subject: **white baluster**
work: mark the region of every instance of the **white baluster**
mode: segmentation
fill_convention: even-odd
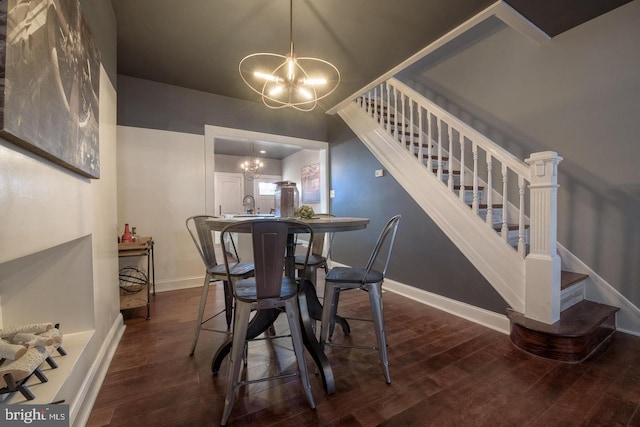
[[[388,135],[391,135],[392,124],[391,123],[391,89],[389,82],[387,80],[386,84],[387,90],[387,131]]]
[[[508,201],[508,170],[506,164],[502,164],[502,173],[503,189],[502,193],[503,207],[502,224],[501,233],[504,241],[507,242],[508,240],[508,211],[507,207]]]
[[[402,124],[401,129],[398,131],[401,132],[401,139],[402,145],[406,147],[406,136],[404,131],[406,127],[406,102],[405,95],[404,92],[401,96],[402,112]]]
[[[525,249],[525,226],[524,222],[525,218],[525,204],[524,206],[525,198],[525,182],[524,177],[520,176],[518,177],[519,199],[519,217],[518,222],[519,226],[518,231],[518,252],[523,258],[526,256]]]
[[[442,147],[443,143],[442,138],[442,128],[441,124],[442,122],[440,118],[436,116],[437,123],[437,131],[438,157],[437,178],[440,182],[442,179],[442,170],[443,172],[442,163]]]
[[[394,134],[395,138],[398,139],[398,122],[399,118],[398,101],[398,97],[399,97],[398,93],[398,89],[394,86],[394,112],[395,116],[394,123],[394,129],[395,127]]]
[[[385,91],[384,83],[381,83],[379,87],[380,87],[380,96],[379,103],[378,120],[379,122],[383,128],[385,127],[384,116],[384,107],[385,101],[384,103],[385,96],[384,89]]]
[[[371,90],[372,92],[372,96],[371,109],[370,113],[371,117],[375,119],[377,108],[377,87],[373,87]]]
[[[429,172],[433,173],[432,160],[433,153],[432,126],[432,121],[431,117],[432,117],[431,113],[427,110],[427,125],[428,129],[427,142],[427,165]]]
[[[408,98],[409,104],[409,134],[408,138],[409,140],[409,144],[407,147],[409,151],[413,154],[414,152],[413,136],[414,132],[414,118],[413,114],[414,104],[413,100],[410,98]]]
[[[492,156],[487,152],[487,171],[488,175],[487,182],[487,196],[486,194],[487,208],[486,222],[491,228],[493,225],[493,195],[492,172]]]
[[[419,143],[418,152],[418,158],[420,163],[422,163],[424,158],[424,149],[423,145],[424,141],[423,116],[423,110],[421,106],[419,106],[418,124],[419,128],[419,136],[418,145]]]
[[[449,174],[448,179],[448,186],[451,191],[455,190],[454,189],[454,185],[453,164],[453,129],[451,125],[452,124],[448,124],[448,137],[449,141],[448,156],[449,160],[447,169]]]
[[[478,187],[478,147],[476,142],[472,142],[473,164],[473,193],[472,208],[474,213],[478,213],[479,202]]]
[[[460,141],[460,182],[459,199],[464,203],[465,181],[465,139],[464,135],[460,133],[459,135]]]

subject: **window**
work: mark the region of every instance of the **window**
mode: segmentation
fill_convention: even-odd
[[[259,182],[258,184],[258,188],[259,196],[272,196],[276,193],[275,192],[277,186],[276,183],[268,182]]]

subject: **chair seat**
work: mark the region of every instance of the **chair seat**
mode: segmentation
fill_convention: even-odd
[[[326,263],[326,258],[322,256],[313,254],[310,254],[309,257],[307,265],[311,267],[322,265]],[[305,259],[305,255],[298,255],[296,256],[295,257],[295,262],[296,266],[300,266],[300,267],[304,266]]]
[[[335,267],[333,267],[325,277],[325,281],[329,282],[352,283],[376,283],[380,282],[384,279],[384,275],[376,270],[371,270],[365,279],[366,268]]]
[[[241,279],[235,285],[235,296],[238,300],[246,302],[253,302],[258,301],[256,283],[255,278]],[[298,294],[298,283],[294,278],[283,277],[281,290],[279,300],[285,300],[293,297]]]
[[[253,274],[254,268],[254,264],[250,263],[239,263],[229,263],[229,274],[234,277],[239,277],[247,275]],[[224,264],[219,264],[209,269],[209,273],[213,275],[220,276],[220,275],[225,276],[227,275],[226,269]]]

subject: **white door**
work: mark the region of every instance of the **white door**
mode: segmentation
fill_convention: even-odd
[[[275,183],[282,180],[282,176],[264,175],[253,181],[253,192],[256,203],[257,212],[264,214],[270,213],[272,209],[275,210],[275,200],[274,196],[275,188]]]
[[[215,172],[214,177],[214,186],[215,214],[221,216],[224,214],[237,214],[243,212],[242,200],[244,196],[244,178],[242,173],[235,173]]]

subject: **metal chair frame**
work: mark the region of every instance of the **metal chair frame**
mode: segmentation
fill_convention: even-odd
[[[320,342],[321,347],[330,346],[377,350],[385,379],[387,383],[391,383],[387,352],[387,345],[382,302],[382,286],[389,264],[399,222],[401,215],[396,215],[389,220],[383,229],[365,267],[364,268],[336,267],[330,270],[325,279],[324,303],[321,323]],[[364,319],[350,318],[354,320],[367,320],[373,322],[376,334],[376,346],[369,346],[334,344],[328,341],[333,333],[339,298],[341,290],[360,289],[368,292],[369,296],[373,319]],[[374,265],[381,254],[381,250],[389,237],[391,239],[387,247],[386,257],[382,271],[373,270]]]
[[[226,425],[231,413],[238,389],[244,385],[299,375],[308,401],[312,409],[315,409],[304,352],[298,296],[301,289],[299,280],[283,275],[287,242],[291,226],[310,235],[310,244],[307,249],[304,267],[305,273],[313,239],[313,232],[310,226],[298,221],[271,219],[261,219],[244,221],[226,226],[221,232],[222,249],[226,251],[225,236],[240,227],[246,227],[248,222],[251,229],[255,271],[254,277],[236,281],[233,285],[233,293],[235,300],[235,310],[233,334],[223,415],[221,424]],[[250,314],[253,309],[261,310],[282,309],[286,312],[298,368],[295,372],[287,373],[251,380],[241,380],[242,361],[247,359],[245,353]],[[227,258],[224,265],[229,266]]]
[[[226,334],[230,333],[233,314],[233,306],[232,283],[237,280],[253,276],[254,267],[252,263],[240,263],[234,240],[231,238],[233,253],[229,252],[238,261],[230,264],[231,274],[228,274],[225,264],[219,264],[216,259],[213,233],[206,223],[206,219],[212,219],[217,217],[208,215],[195,215],[186,219],[185,223],[188,231],[205,266],[205,274],[199,307],[195,332],[190,351],[190,355],[194,354],[201,330]],[[223,281],[225,301],[225,308],[203,320],[210,284],[218,281]],[[222,330],[206,327],[205,324],[224,312],[228,329]],[[223,251],[225,261],[228,256],[226,250]]]

